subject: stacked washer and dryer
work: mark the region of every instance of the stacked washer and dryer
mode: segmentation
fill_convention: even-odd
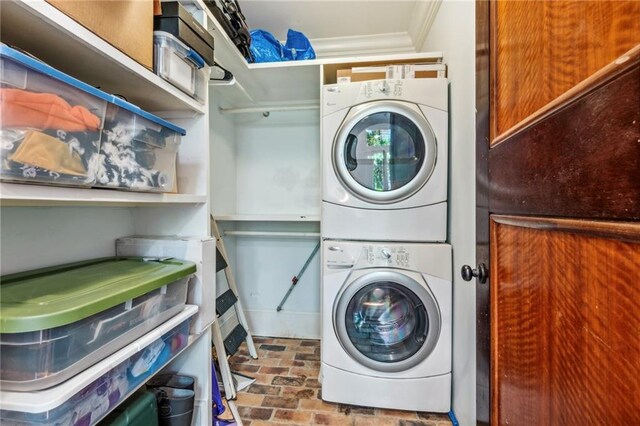
[[[322,136],[323,192],[321,232],[323,240],[322,263],[322,337],[321,366],[322,398],[327,401],[385,408],[435,412],[450,411],[452,330],[452,247],[446,243],[447,229],[448,122],[448,83],[446,78],[426,78],[422,79],[382,80],[325,85],[322,94]]]

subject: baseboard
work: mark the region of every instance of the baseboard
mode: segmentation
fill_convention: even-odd
[[[294,312],[285,310],[278,312],[269,310],[245,310],[245,312],[251,333],[256,336],[261,336],[293,338],[320,339],[321,334],[320,325],[320,312]],[[220,325],[223,336],[227,335],[231,331],[235,325],[235,321],[230,321],[233,316],[220,319]]]

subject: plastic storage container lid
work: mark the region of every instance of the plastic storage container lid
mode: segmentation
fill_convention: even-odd
[[[70,324],[171,283],[196,272],[195,263],[173,259],[121,258],[103,258],[46,268],[0,277],[0,333],[15,333],[36,331]]]
[[[186,135],[186,130],[141,109],[139,107],[87,84],[56,69],[47,64],[7,46],[7,45],[0,43],[0,57],[4,58],[6,57],[28,68],[49,76],[89,93],[94,96],[116,105],[156,123],[168,128],[182,135]]]

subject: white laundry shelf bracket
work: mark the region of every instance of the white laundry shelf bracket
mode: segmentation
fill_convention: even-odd
[[[320,237],[320,232],[291,232],[269,231],[224,231],[224,236],[245,236],[268,237],[282,237],[301,238]]]

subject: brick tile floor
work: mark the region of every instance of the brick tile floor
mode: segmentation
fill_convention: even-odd
[[[256,382],[243,391],[238,393],[236,404],[244,425],[251,426],[272,425],[327,425],[384,426],[439,426],[452,425],[447,415],[361,407],[323,402],[320,397],[321,391],[318,376],[320,365],[320,342],[316,340],[289,339],[253,337],[259,356],[258,360],[251,359],[244,343],[241,348],[230,360],[232,370],[256,378]]]

